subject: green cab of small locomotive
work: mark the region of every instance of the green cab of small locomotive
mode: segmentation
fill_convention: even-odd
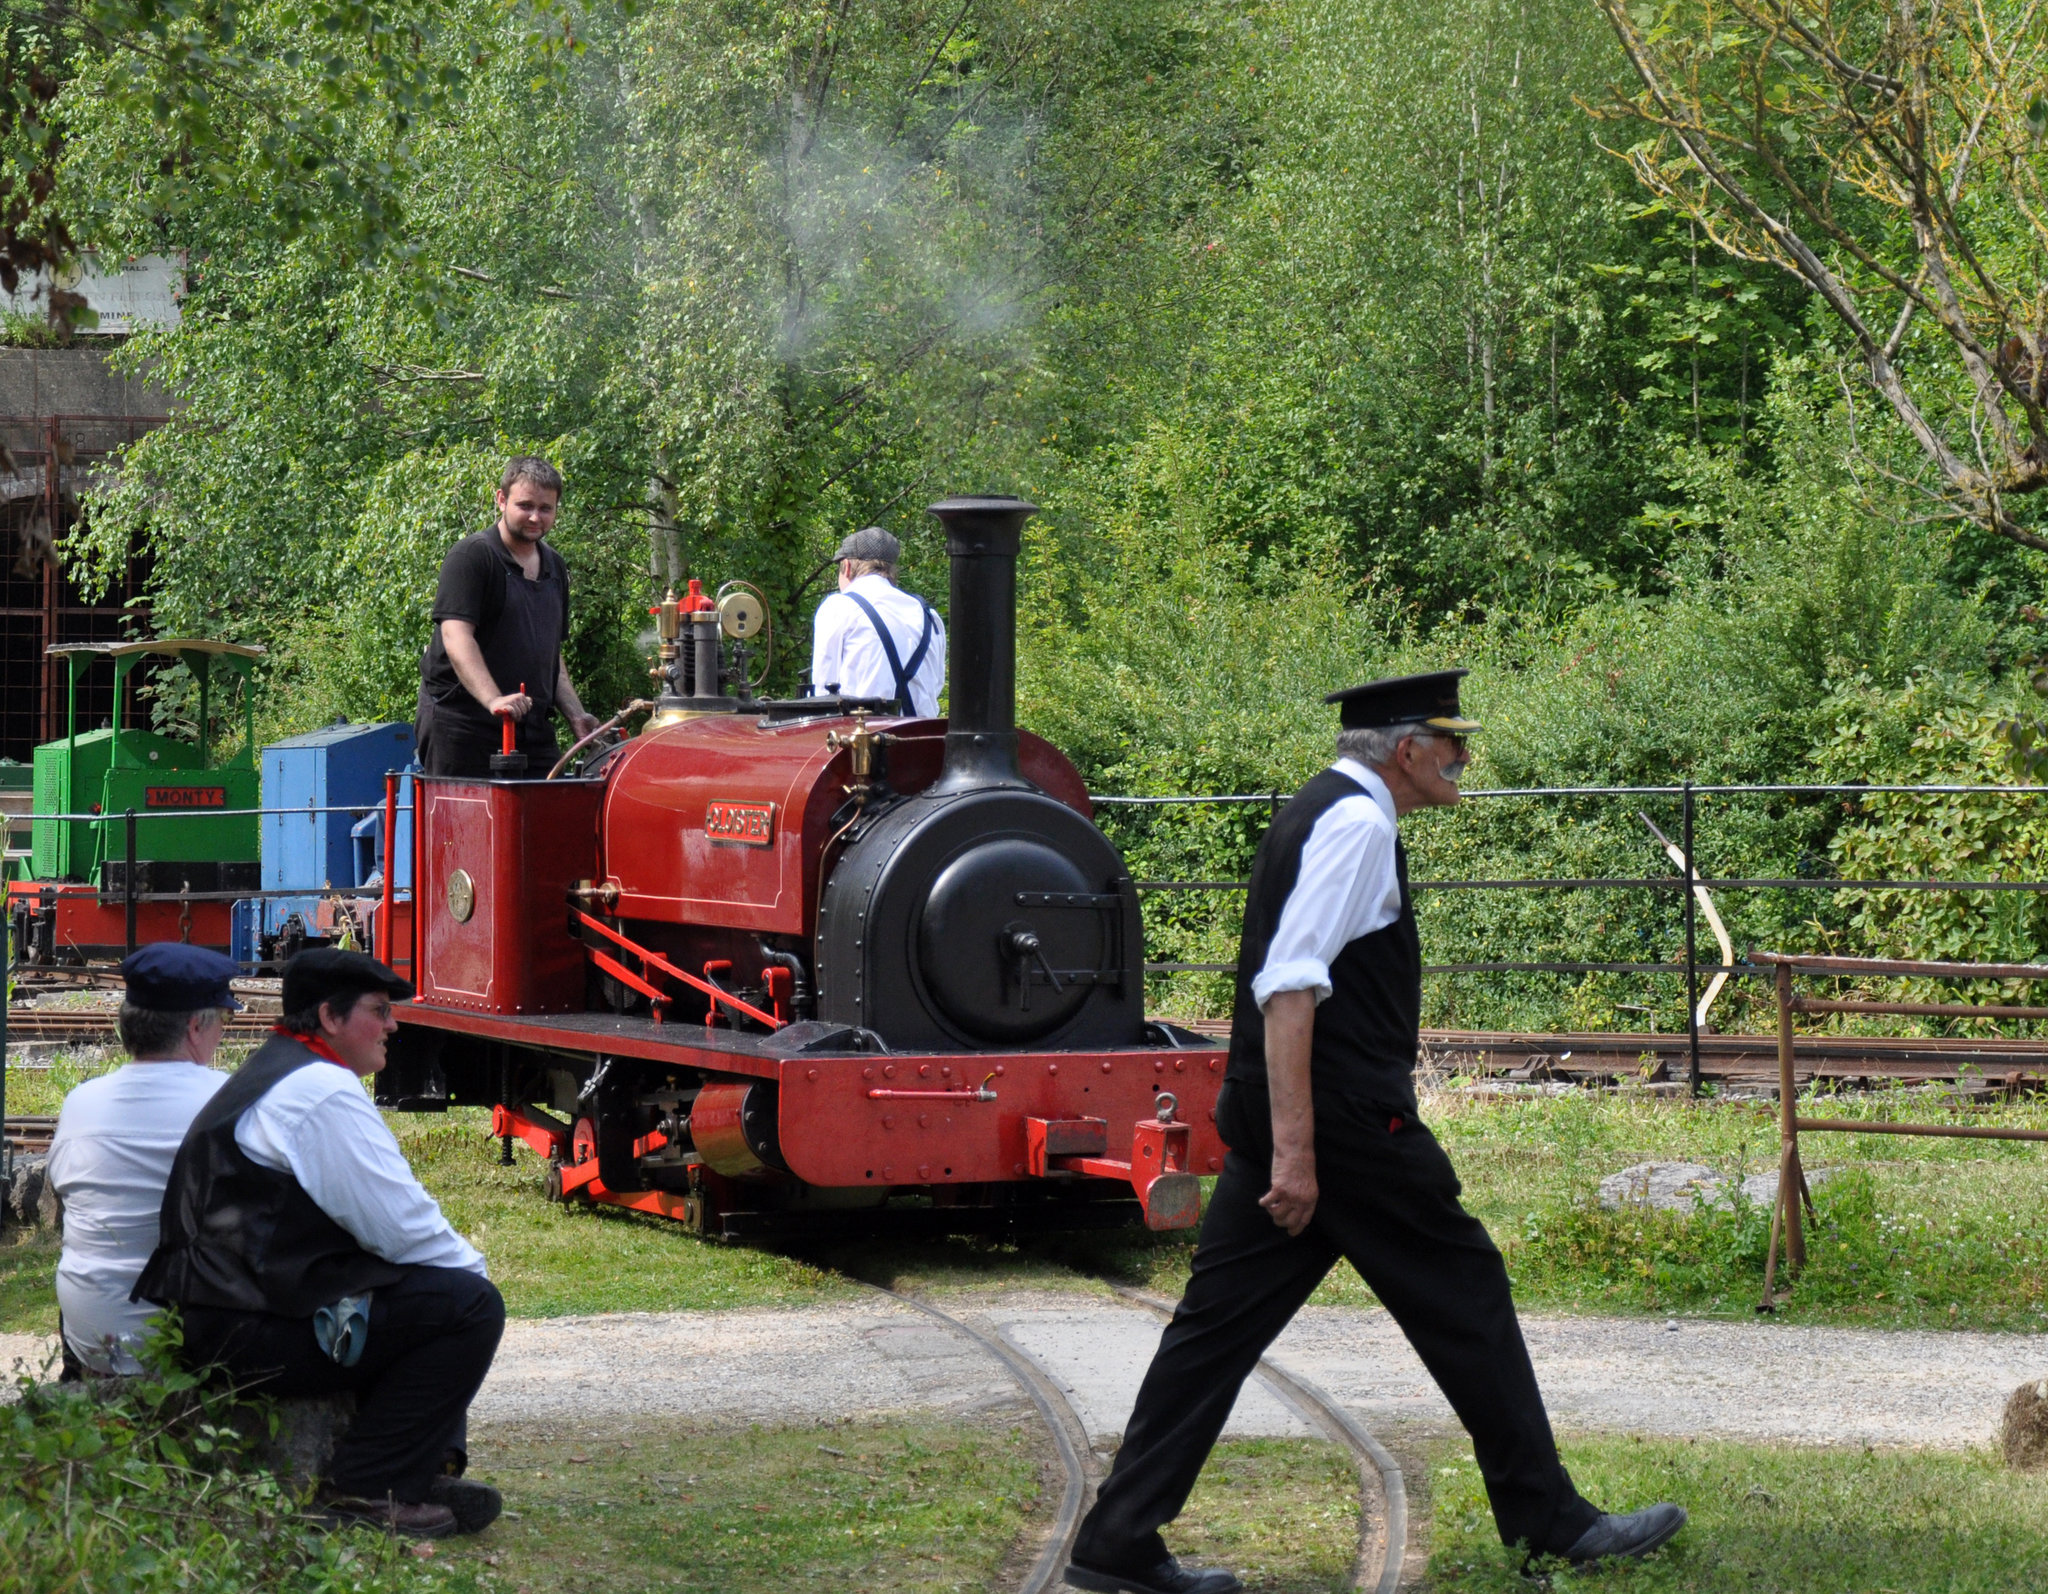
[[[181,637],[144,642],[65,644],[47,650],[67,666],[67,736],[34,748],[34,816],[30,865],[31,878],[47,881],[76,880],[106,886],[105,866],[128,857],[126,815],[136,813],[135,857],[138,861],[252,863],[259,857],[259,777],[254,758],[254,662],[264,655],[261,647]],[[136,666],[151,656],[175,658],[189,669],[198,686],[198,738],[193,742],[121,726],[122,695]],[[81,733],[78,725],[80,680],[102,659],[113,663],[114,711],[111,725]],[[209,742],[208,727],[216,693],[239,684],[244,732],[237,750],[217,760]]]

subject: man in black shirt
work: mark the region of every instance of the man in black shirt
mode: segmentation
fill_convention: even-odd
[[[1312,778],[1277,815],[1255,857],[1245,911],[1228,1067],[1214,1117],[1229,1152],[1204,1218],[1189,1284],[1140,1390],[1114,1466],[1076,1537],[1067,1583],[1104,1594],[1231,1594],[1243,1585],[1227,1570],[1182,1568],[1167,1551],[1158,1530],[1178,1514],[1257,1360],[1339,1259],[1348,1260],[1395,1319],[1470,1433],[1502,1542],[1581,1563],[1650,1554],[1683,1527],[1687,1513],[1667,1503],[1624,1516],[1604,1515],[1580,1496],[1559,1460],[1498,1249],[1459,1202],[1460,1185],[1447,1156],[1421,1121],[1412,1078],[1419,1036],[1422,961],[1397,819],[1418,808],[1456,804],[1472,723],[1458,712],[1458,670],[1378,681],[1329,696],[1342,706],[1337,763]]]
[[[517,721],[517,745],[533,774],[545,773],[558,756],[550,716],[559,708],[580,739],[599,722],[583,709],[561,658],[570,609],[567,565],[545,542],[559,507],[563,479],[548,461],[525,455],[507,462],[496,495],[499,521],[459,542],[442,561],[432,617],[436,632],[423,658],[416,739],[427,773],[475,778],[488,775],[490,755],[501,747],[500,715]]]

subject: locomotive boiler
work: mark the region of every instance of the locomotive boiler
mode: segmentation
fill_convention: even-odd
[[[574,777],[417,780],[411,970],[419,996],[402,1007],[379,1100],[404,1110],[487,1103],[508,1159],[517,1140],[548,1158],[551,1194],[635,1207],[730,1236],[888,1223],[939,1230],[1193,1224],[1201,1177],[1222,1166],[1213,1118],[1223,1053],[1204,1038],[1146,1018],[1138,895],[1116,849],[1096,826],[1080,775],[1055,747],[1015,726],[1016,559],[1029,503],[987,496],[936,503],[951,561],[949,719],[900,718],[885,704],[830,696],[766,701],[747,695],[746,648],[762,607],[744,592],[720,604],[696,588],[660,607],[662,689],[643,732],[599,753]]]

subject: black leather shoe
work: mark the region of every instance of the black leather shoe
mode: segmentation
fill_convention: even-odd
[[[1604,1514],[1564,1553],[1573,1566],[1586,1566],[1606,1559],[1641,1559],[1670,1541],[1689,1520],[1686,1510],[1668,1501],[1626,1515]]]
[[[456,1520],[451,1510],[434,1502],[402,1503],[389,1500],[377,1501],[347,1496],[331,1495],[316,1499],[311,1515],[320,1526],[333,1530],[362,1525],[384,1529],[395,1536],[419,1539],[439,1539],[458,1532]]]
[[[454,1532],[467,1535],[480,1532],[500,1516],[503,1504],[500,1492],[490,1485],[463,1477],[441,1476],[430,1481],[428,1503],[445,1507],[454,1515]]]
[[[1245,1587],[1235,1574],[1225,1569],[1191,1569],[1182,1567],[1174,1557],[1169,1555],[1144,1573],[1133,1574],[1102,1571],[1072,1561],[1066,1568],[1064,1578],[1068,1585],[1100,1594],[1239,1594]]]

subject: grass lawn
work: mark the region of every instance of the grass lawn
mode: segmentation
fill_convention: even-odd
[[[1599,1179],[1634,1163],[1653,1160],[1699,1162],[1736,1178],[1775,1167],[1778,1142],[1774,1104],[1661,1100],[1646,1095],[1576,1091],[1562,1096],[1509,1099],[1443,1095],[1425,1106],[1425,1119],[1449,1152],[1463,1180],[1465,1201],[1503,1248],[1521,1306],[1540,1312],[1751,1317],[1759,1298],[1770,1217],[1768,1209],[1676,1214],[1602,1211],[1595,1200]],[[1879,1328],[2048,1329],[2048,1145],[1828,1133],[1801,1137],[1806,1165],[1840,1171],[1814,1188],[1820,1218],[1809,1226],[1809,1266],[1779,1320]],[[1829,1097],[1801,1110],[1818,1116],[2048,1128],[2048,1100],[1975,1108],[1944,1105],[1924,1092]],[[1153,1286],[1175,1294],[1185,1278],[1187,1249],[1170,1241],[1133,1255]],[[1373,1298],[1355,1274],[1340,1263],[1312,1299],[1319,1304],[1369,1304]]]
[[[1003,1586],[1000,1571],[1026,1524],[1041,1511],[1040,1451],[1049,1449],[1034,1430],[1020,1426],[911,1420],[795,1429],[697,1430],[643,1423],[624,1433],[477,1435],[476,1468],[504,1491],[508,1515],[481,1536],[439,1542],[434,1559],[452,1573],[468,1573],[477,1589],[553,1594],[628,1594],[669,1589],[771,1594],[808,1588],[913,1591],[979,1590]]]
[[[1032,1427],[909,1422],[794,1429],[696,1431],[642,1427],[608,1438],[480,1435],[477,1469],[505,1491],[508,1517],[476,1539],[445,1541],[436,1547],[436,1564],[481,1589],[529,1590],[531,1594],[627,1594],[674,1588],[770,1594],[813,1587],[870,1591],[980,1591],[1016,1585],[1036,1548],[1021,1535],[1058,1497],[1059,1481],[1040,1469],[1049,1450]],[[1357,1544],[1356,1477],[1344,1452],[1327,1442],[1247,1441],[1220,1445],[1175,1533],[1176,1548],[1193,1559],[1236,1567],[1260,1594],[1324,1594],[1347,1587]]]
[[[1215,1449],[1181,1518],[1167,1532],[1174,1553],[1196,1564],[1232,1568],[1256,1594],[1313,1594],[1350,1589],[1358,1548],[1358,1475],[1347,1451],[1326,1441],[1262,1439],[1224,1442]]]
[[[1627,1508],[1670,1498],[1685,1506],[1693,1519],[1670,1547],[1641,1565],[1552,1575],[1555,1590],[1626,1590],[1662,1594],[2004,1594],[2048,1587],[2048,1474],[2009,1473],[1994,1455],[1808,1448],[1617,1437],[1570,1439],[1560,1447],[1579,1487],[1589,1498]],[[1433,1594],[1528,1594],[1514,1558],[1499,1545],[1469,1448],[1445,1445],[1432,1457],[1429,1587]]]

